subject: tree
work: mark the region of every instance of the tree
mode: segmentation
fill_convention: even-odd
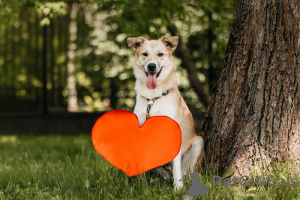
[[[211,83],[215,83],[220,73],[221,63],[225,50],[229,33],[229,28],[232,22],[232,18],[233,8],[235,3],[231,0],[209,1],[176,1],[172,0],[152,1],[130,0],[132,1],[107,1],[101,8],[111,10],[115,10],[118,12],[107,19],[107,23],[117,23],[119,27],[109,35],[115,34],[124,33],[129,37],[142,35],[149,38],[155,39],[167,34],[180,36],[180,40],[177,49],[174,53],[181,61],[181,67],[177,70],[183,73],[188,79],[189,85],[185,86],[179,85],[180,90],[195,93],[191,99],[185,98],[191,108],[201,101],[202,107],[207,108],[211,98],[210,91]],[[212,18],[207,18],[206,12],[211,14]],[[183,92],[183,96],[187,97],[189,92]],[[217,34],[219,37],[211,37]],[[206,33],[210,31],[210,34]]]
[[[75,56],[77,47],[76,43],[77,35],[77,16],[79,8],[79,4],[73,2],[70,8],[70,17],[71,21],[69,27],[69,36],[70,36],[67,55],[68,57],[67,69],[68,75],[67,82],[68,100],[68,111],[71,112],[77,112],[78,110],[78,102],[76,86],[75,73]]]
[[[209,103],[211,98],[208,90],[204,87],[199,78],[198,75],[196,66],[192,59],[188,48],[186,44],[183,42],[182,37],[174,22],[174,21],[171,17],[169,20],[168,29],[172,35],[174,35],[179,36],[180,40],[177,49],[177,53],[181,59],[182,61],[182,65],[187,71],[189,80],[191,85],[194,89],[199,98],[204,105],[206,107],[207,107]]]
[[[249,175],[249,166],[260,163],[267,167],[272,161],[279,161],[287,159],[293,160],[295,164],[299,164],[300,153],[300,89],[300,57],[299,53],[300,39],[300,1],[296,0],[259,0],[250,2],[245,0],[239,0],[228,46],[225,55],[221,76],[214,90],[212,100],[208,108],[202,128],[201,134],[205,137],[205,142],[207,155],[212,155],[211,160],[218,172],[222,173],[231,167],[238,167],[234,175]]]
[[[210,99],[210,93],[212,86],[216,83],[219,76],[233,18],[234,0],[190,1],[161,0],[147,1],[140,0],[110,1],[89,1],[73,2],[38,0],[20,0],[16,1],[2,0],[0,4],[0,25],[3,30],[0,51],[4,53],[0,57],[0,72],[3,67],[0,77],[5,88],[0,91],[5,100],[1,99],[2,102],[8,102],[3,107],[7,110],[13,109],[20,110],[19,105],[24,110],[40,110],[43,102],[44,112],[50,111],[61,110],[68,104],[68,96],[78,105],[78,110],[101,111],[113,108],[133,110],[134,104],[134,76],[132,72],[132,64],[135,59],[126,43],[126,37],[143,35],[148,38],[159,38],[163,35],[181,35],[179,46],[175,52],[176,60],[178,67],[176,72],[179,88],[192,111],[205,111]],[[71,20],[72,2],[80,6],[75,18]],[[32,51],[24,44],[32,44]],[[76,41],[72,41],[72,35],[76,36]],[[67,87],[67,80],[69,76],[69,84]],[[70,30],[71,26],[77,28]],[[74,74],[74,63],[76,67]]]

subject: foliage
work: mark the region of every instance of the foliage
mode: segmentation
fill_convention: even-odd
[[[186,193],[182,191],[174,192],[171,180],[164,180],[160,177],[152,173],[146,173],[135,177],[129,178],[122,172],[103,159],[94,149],[90,137],[86,135],[72,136],[60,136],[56,135],[40,136],[26,136],[0,135],[0,151],[5,153],[0,154],[0,200],[15,199],[182,199],[182,195]],[[299,198],[300,186],[294,187],[265,187],[256,186],[244,188],[240,186],[236,187],[226,187],[219,184],[214,187],[212,185],[212,179],[215,174],[209,164],[206,170],[200,175],[200,179],[204,186],[209,186],[210,190],[203,198],[206,199],[295,199]],[[287,161],[276,167],[273,177],[285,177],[293,170]],[[257,169],[252,172],[255,175],[266,175],[261,173],[260,174]]]
[[[129,82],[133,81],[131,67],[133,64],[133,53],[127,48],[126,38],[132,36],[144,36],[150,39],[155,39],[165,35],[169,35],[167,27],[168,26],[170,17],[174,18],[177,26],[181,33],[191,52],[192,58],[198,67],[199,77],[210,89],[214,86],[219,76],[223,57],[228,39],[233,16],[234,2],[225,0],[216,2],[204,1],[205,2],[193,1],[146,1],[136,0],[134,1],[104,1],[100,6],[100,11],[108,13],[106,17],[102,18],[105,25],[108,25],[107,30],[109,30],[104,38],[104,41],[98,38],[97,43],[99,48],[102,56],[107,56],[112,59],[105,65],[109,67],[109,71],[118,72],[110,75],[116,78],[119,76],[119,81],[123,76],[128,78]],[[190,87],[186,71],[180,67],[176,73],[180,90],[184,92],[184,97],[191,108],[203,108],[196,95]],[[124,81],[117,83],[119,88],[123,85]],[[109,41],[110,48],[105,45]],[[178,65],[182,62],[177,58]],[[106,46],[101,48],[102,44]],[[132,86],[129,91],[133,90]]]
[[[69,8],[72,3],[77,3],[81,6],[77,17],[76,66],[76,77],[80,111],[103,111],[113,108],[132,110],[134,105],[134,79],[132,68],[135,59],[132,51],[127,47],[126,38],[130,36],[137,36],[142,35],[149,38],[158,38],[169,33],[167,28],[170,17],[174,19],[176,25],[181,33],[183,41],[187,43],[192,59],[196,64],[200,80],[211,90],[219,76],[223,58],[233,18],[234,1],[215,1],[169,1],[165,0],[159,1],[130,0],[120,1],[52,1],[18,0],[12,1],[0,0],[0,29],[0,43],[3,48],[0,47],[0,80],[2,87],[0,95],[5,97],[1,101],[0,109],[9,110],[13,109],[22,110],[41,110],[42,68],[41,55],[44,50],[47,54],[47,86],[49,107],[54,110],[61,110],[66,108],[66,98],[68,94],[66,90],[66,79],[67,47],[69,39],[68,27],[70,22],[69,15]],[[190,86],[186,70],[179,66],[176,75],[180,89],[191,110],[205,109]],[[46,38],[38,24],[48,25]],[[43,49],[42,42],[45,38],[49,48]],[[181,59],[176,57],[176,63],[180,65]],[[16,103],[20,108],[15,107]]]
[[[219,1],[145,1],[135,0],[137,1],[123,1],[117,4],[106,3],[113,9],[116,9],[119,13],[108,18],[109,23],[115,23],[119,25],[118,33],[124,33],[128,36],[136,36],[143,35],[149,38],[158,38],[164,35],[169,35],[167,27],[169,23],[169,17],[174,18],[176,24],[182,35],[182,39],[187,43],[193,59],[197,66],[199,71],[199,75],[204,83],[214,85],[219,76],[222,63],[221,61],[224,55],[233,18],[234,2],[225,0]],[[211,71],[208,70],[211,66]]]
[[[236,167],[232,167],[228,169],[222,176],[222,178],[230,177],[235,171],[236,169]]]
[[[15,14],[20,11],[20,9],[24,6],[29,6],[27,7],[33,6],[34,2],[34,0],[1,0],[0,3],[0,24],[3,24],[9,27],[10,26],[11,26],[13,20],[15,20]]]
[[[43,18],[40,23],[42,27],[43,26],[51,24],[50,23],[50,18],[53,18],[55,15],[62,16],[67,14],[66,6],[67,7],[66,3],[62,2],[48,2],[46,3],[36,2],[35,5],[36,8],[38,13],[41,15],[39,16],[43,16]]]

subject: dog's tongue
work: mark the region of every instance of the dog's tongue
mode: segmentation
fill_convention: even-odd
[[[148,88],[151,89],[155,89],[157,85],[157,79],[156,74],[152,74],[148,73],[147,81],[146,83]]]

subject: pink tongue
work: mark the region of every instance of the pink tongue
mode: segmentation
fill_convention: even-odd
[[[147,81],[146,83],[148,88],[151,89],[155,89],[157,85],[157,79],[156,74],[152,74],[148,73]]]

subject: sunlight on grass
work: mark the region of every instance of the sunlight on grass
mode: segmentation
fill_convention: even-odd
[[[0,136],[0,143],[12,142],[16,142],[17,138],[18,137],[13,135],[11,136]]]
[[[152,172],[148,172],[135,177],[128,177],[122,172],[110,164],[95,151],[89,135],[71,136],[50,135],[48,136],[0,136],[0,200],[13,199],[183,199],[183,195],[187,193],[187,190],[183,191],[174,192],[172,184],[172,180],[164,180]],[[236,187],[226,187],[221,184],[213,186],[212,179],[215,174],[211,169],[213,168],[208,165],[205,171],[199,176],[202,183],[210,188],[209,192],[203,197],[197,197],[193,199],[298,199],[300,190],[299,187],[278,187],[280,186],[270,187],[264,186],[244,187],[240,186]],[[293,167],[286,163],[283,163],[276,168],[272,174],[275,178],[285,177]],[[259,174],[264,176],[267,174]],[[188,185],[188,181],[184,184]]]

